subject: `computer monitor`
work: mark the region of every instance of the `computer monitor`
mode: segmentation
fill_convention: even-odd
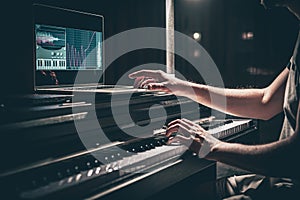
[[[33,4],[34,27],[34,70],[35,88],[46,87],[56,87],[68,85],[73,85],[78,72],[84,73],[93,80],[96,80],[92,77],[102,77],[99,81],[99,83],[103,83],[104,55],[103,51],[104,29],[104,20],[103,16],[62,8],[38,4]],[[84,82],[81,84],[86,84],[89,82]]]

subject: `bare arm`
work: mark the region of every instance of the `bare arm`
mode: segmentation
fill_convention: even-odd
[[[300,170],[299,172],[300,165],[299,161],[300,143],[300,137],[299,133],[300,125],[300,104],[299,102],[297,114],[297,123],[296,128],[292,136],[283,140],[261,145],[246,145],[234,143],[223,142],[214,137],[198,125],[186,119],[179,119],[174,121],[169,124],[166,134],[169,138],[173,133],[177,133],[176,137],[171,137],[168,142],[171,143],[178,141],[187,146],[191,150],[199,155],[199,157],[217,161],[241,168],[242,169],[251,171],[251,172],[274,177],[289,177],[300,178]]]
[[[243,117],[256,118],[265,120],[270,118],[282,111],[285,86],[288,74],[288,69],[284,69],[278,77],[274,80],[272,84],[265,88],[261,89],[224,89],[207,86],[203,85],[195,84],[191,84],[195,92],[196,96],[188,95],[191,98],[200,103],[212,108],[220,110],[227,113]],[[212,97],[216,99],[220,98],[222,96],[226,96],[226,109],[216,103],[212,104],[210,99]]]
[[[226,113],[242,117],[256,118],[265,120],[270,118],[282,111],[283,99],[286,81],[288,76],[288,69],[284,69],[280,75],[275,79],[271,85],[266,88],[260,89],[228,89],[218,88],[200,84],[192,83],[175,78],[161,71],[142,70],[131,74],[130,78],[137,78],[136,85],[141,87],[148,86],[148,88],[156,90],[158,89],[162,91],[173,93],[176,95],[185,96],[199,103]],[[226,104],[224,105],[223,101],[217,101],[222,98],[226,98]]]
[[[283,140],[277,141],[272,143],[261,145],[246,145],[230,143],[221,142],[214,146],[211,151],[207,156],[207,158],[211,159],[225,163],[258,173],[271,176],[290,177],[296,176],[294,177],[300,178],[300,174],[299,169],[300,165],[298,160],[299,156],[300,148],[299,126],[300,120],[300,102],[298,106],[297,117],[297,125],[294,134],[290,137]]]

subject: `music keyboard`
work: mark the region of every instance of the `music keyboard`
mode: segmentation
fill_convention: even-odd
[[[72,191],[72,196],[90,195],[94,192],[86,190],[93,188],[97,185],[97,198],[101,194],[106,195],[106,191],[113,186],[119,185],[134,177],[149,173],[152,171],[176,162],[181,162],[181,157],[187,148],[182,145],[174,146],[166,145],[167,139],[162,135],[156,135],[150,138],[138,139],[127,142],[120,142],[115,145],[105,148],[101,148],[74,156],[54,160],[40,165],[25,172],[20,171],[14,175],[16,180],[22,179],[22,181],[16,182],[19,194],[19,198],[24,199],[56,199],[66,195],[68,191]],[[228,120],[213,120],[209,122],[195,121],[200,124],[214,136],[221,139],[225,139],[249,129],[253,126],[252,120],[244,119]],[[81,191],[83,184],[85,192]],[[113,190],[108,191],[113,192]]]
[[[73,175],[67,177],[60,180],[55,181],[45,186],[39,187],[39,188],[21,193],[21,197],[27,199],[31,199],[42,198],[46,195],[61,195],[57,194],[67,188],[75,187],[79,185],[84,183],[89,184],[93,181],[98,184],[98,189],[106,187],[116,182],[121,182],[126,179],[137,176],[139,172],[146,173],[148,169],[154,168],[163,164],[173,161],[181,155],[187,149],[183,146],[165,146],[157,147],[152,150],[138,153],[121,159],[112,163],[95,165],[91,168]]]
[[[207,118],[198,120],[194,120],[194,122],[198,124],[212,135],[217,138],[220,139],[224,139],[234,135],[237,133],[241,132],[253,126],[253,120],[251,119],[237,119],[215,120],[214,117],[209,117]],[[160,129],[154,130],[153,134],[156,135],[164,135],[166,130],[162,128],[163,129]]]
[[[236,119],[234,120],[230,119],[226,119],[228,120],[223,120],[219,121],[217,120],[210,124],[211,125],[206,125],[202,124],[202,127],[215,137],[219,139],[224,139],[234,135],[237,133],[241,132],[253,126],[253,120],[249,119]]]

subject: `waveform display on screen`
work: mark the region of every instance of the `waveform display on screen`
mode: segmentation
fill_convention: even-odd
[[[36,44],[45,49],[55,50],[56,49],[60,49],[65,46],[65,29],[60,28],[56,27],[42,26],[37,26],[36,37]]]
[[[91,68],[99,68],[99,55],[102,55],[99,51],[100,39],[99,33],[91,31],[81,30],[77,30],[73,29],[73,30],[68,29],[66,33],[67,41],[66,47],[67,49],[66,61],[67,63],[67,68],[74,69],[78,69],[82,68],[86,69]]]
[[[54,44],[54,42],[56,42],[60,40],[62,40],[56,37],[53,37],[51,34],[47,33],[39,32],[37,38],[37,44],[39,45],[48,44],[53,46]]]

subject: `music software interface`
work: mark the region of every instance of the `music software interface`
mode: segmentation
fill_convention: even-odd
[[[85,30],[52,26],[48,25],[36,24],[35,28],[36,42],[36,70],[101,70],[102,68],[102,33],[100,32]]]

